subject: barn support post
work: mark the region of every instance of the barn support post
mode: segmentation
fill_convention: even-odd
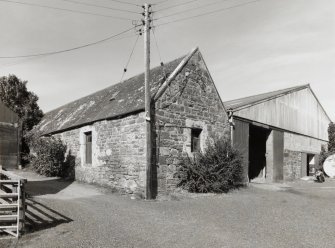
[[[21,145],[22,141],[21,143],[22,137],[22,123],[21,121],[17,121],[19,122],[15,124],[15,126],[17,129],[17,168],[20,169],[22,168],[21,163],[21,149],[22,149]]]
[[[228,111],[229,122],[230,126],[230,135],[231,145],[234,146],[234,120],[233,113],[232,111]]]

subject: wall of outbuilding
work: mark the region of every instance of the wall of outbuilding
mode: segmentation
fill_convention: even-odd
[[[284,180],[288,181],[298,179],[305,175],[302,174],[302,167],[303,161],[302,157],[307,153],[312,154],[319,154],[321,151],[321,147],[327,145],[327,142],[310,137],[302,136],[302,135],[285,132],[284,135]]]
[[[188,62],[187,64],[171,84],[164,94],[155,105],[156,140],[155,149],[157,168],[158,188],[159,192],[170,192],[175,190],[178,184],[178,180],[175,175],[182,158],[188,155],[192,157],[191,146],[191,132],[192,128],[197,128],[201,129],[200,142],[201,151],[205,149],[207,140],[216,137],[225,136],[229,137],[229,126],[226,114],[219,96],[200,53],[196,53]]]
[[[93,124],[76,129],[67,131],[54,136],[61,138],[68,148],[68,156],[75,162],[75,168],[74,172],[76,180],[110,187],[122,192],[133,193],[140,192],[144,193],[145,171],[146,162],[145,153],[145,123],[144,112],[133,114],[119,119],[99,121]],[[85,163],[85,141],[84,136],[85,132],[92,132],[92,164]]]
[[[223,105],[200,52],[196,52],[160,98],[154,105],[152,117],[153,123],[153,152],[154,166],[153,172],[154,186],[160,192],[170,192],[176,189],[178,182],[175,174],[182,158],[188,155],[193,156],[191,149],[191,128],[201,128],[200,143],[201,150],[205,149],[207,141],[215,137],[225,136],[229,137],[229,124]],[[144,192],[146,176],[146,141],[145,132],[146,128],[145,113],[141,112],[136,114],[131,114],[120,119],[106,120],[54,135],[61,138],[68,147],[68,154],[75,164],[74,174],[76,180],[108,186],[129,193]],[[84,136],[86,132],[92,132],[92,164],[85,163],[85,141]]]

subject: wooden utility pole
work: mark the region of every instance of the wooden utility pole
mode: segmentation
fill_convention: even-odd
[[[152,180],[152,140],[151,106],[150,82],[150,9],[151,5],[146,3],[144,6],[144,27],[143,31],[144,37],[144,45],[145,79],[145,103],[146,125],[146,190],[145,195],[146,193],[146,199],[154,199],[153,193]]]

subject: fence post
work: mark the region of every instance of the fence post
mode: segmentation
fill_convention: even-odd
[[[24,233],[25,231],[25,212],[26,208],[25,199],[25,184],[24,180],[20,180],[20,182],[19,182],[21,186],[20,188],[21,192],[20,191],[19,207],[20,205],[19,220],[20,220],[19,225],[20,234]]]

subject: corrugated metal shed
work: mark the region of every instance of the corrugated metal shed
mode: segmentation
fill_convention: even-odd
[[[114,85],[77,100],[60,107],[50,112],[46,113],[44,117],[37,128],[44,134],[49,134],[81,126],[101,120],[113,118],[135,112],[144,110],[144,75],[143,73],[122,82]],[[161,66],[151,69],[151,91],[153,95],[165,80],[166,76],[172,72],[182,60],[185,56],[170,62],[163,66]]]
[[[309,85],[304,85],[262,94],[225,102],[226,109],[234,112],[234,116],[268,125],[282,129],[312,137],[323,140],[328,140],[328,136],[327,131],[328,125],[331,121],[327,114],[311,89]]]

